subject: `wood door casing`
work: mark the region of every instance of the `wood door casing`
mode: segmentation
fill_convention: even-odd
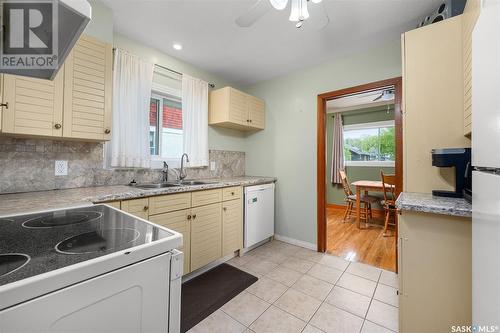
[[[184,253],[183,273],[186,274],[190,272],[190,265],[191,259],[190,255],[191,243],[191,218],[190,220],[191,213],[191,209],[186,209],[177,211],[156,215],[150,217],[150,221],[157,224],[161,225],[178,232],[183,235],[183,245],[177,249]]]
[[[222,257],[222,203],[216,203],[210,205],[192,208],[191,213],[192,217],[191,228],[191,272],[210,263]]]
[[[75,138],[101,141],[110,139],[112,108],[112,45],[87,36],[82,36],[66,60],[66,67],[64,99],[64,137]]]
[[[229,201],[223,202],[222,221],[222,256],[228,255],[242,248],[243,248],[243,204],[241,198]]]
[[[5,133],[51,137],[61,137],[63,134],[63,102],[64,80],[64,72],[65,68],[63,67],[59,71],[53,81],[5,74],[3,84],[3,103],[8,103],[8,107],[3,107],[2,116],[2,132]]]

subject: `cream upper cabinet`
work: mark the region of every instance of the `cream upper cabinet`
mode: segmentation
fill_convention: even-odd
[[[103,141],[111,139],[112,91],[112,45],[87,36],[82,36],[65,61],[64,116],[64,125],[63,136],[68,138]]]
[[[53,81],[10,75],[3,75],[3,104],[6,104],[2,109],[2,133],[25,135],[31,135],[49,137],[62,137],[63,133],[63,97],[64,75],[65,69],[63,66],[59,71]]]
[[[248,131],[263,129],[265,128],[265,105],[264,101],[255,97],[230,87],[225,87],[211,92],[209,106],[209,124],[224,127]]]
[[[462,33],[463,45],[463,63],[464,81],[463,85],[464,97],[464,135],[471,135],[472,117],[472,61],[472,32],[481,10],[481,0],[468,0],[463,15]]]

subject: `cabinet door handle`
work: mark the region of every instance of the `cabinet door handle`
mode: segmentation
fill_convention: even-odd
[[[235,193],[236,192],[231,192],[231,196],[232,194],[234,197]]]
[[[227,207],[223,207],[223,211],[227,211]]]
[[[109,129],[105,129],[104,133],[106,134],[110,134],[111,130]]]
[[[55,130],[56,129],[61,129],[62,127],[62,125],[57,123],[54,125]]]
[[[187,217],[188,220],[191,220],[192,218],[191,214],[190,216],[189,214]]]
[[[192,218],[195,219],[196,219],[197,215],[195,214],[193,214]]]
[[[1,102],[0,107],[5,107],[7,110],[9,108],[9,104],[7,101],[6,103],[2,103]]]
[[[145,211],[146,211],[150,208],[148,206],[144,206],[143,209]]]

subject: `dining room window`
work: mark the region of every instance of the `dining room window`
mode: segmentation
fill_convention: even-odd
[[[370,166],[393,167],[395,164],[396,151],[395,146],[395,125],[393,120],[389,121],[385,121],[348,125],[343,125],[344,151],[344,160],[346,166]]]

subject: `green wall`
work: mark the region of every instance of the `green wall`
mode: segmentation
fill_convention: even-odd
[[[256,84],[245,89],[249,93],[266,100],[266,129],[248,136],[246,144],[246,174],[274,176],[278,178],[275,200],[275,226],[276,234],[308,243],[315,244],[317,235],[316,212],[316,159],[317,95],[323,93],[368,83],[389,78],[401,76],[401,46],[400,39],[350,54],[349,54],[312,67]]]
[[[330,171],[331,169],[332,144],[333,130],[333,124],[334,114],[328,114],[327,121],[327,165],[326,169],[327,191],[327,203],[345,205],[345,195],[342,186],[338,184],[332,184]],[[394,120],[394,112],[393,107],[387,114],[387,106],[368,108],[360,110],[344,112],[342,115],[343,124],[348,125],[381,121]],[[394,167],[374,167],[352,166],[346,166],[345,169],[350,183],[359,180],[380,180],[380,169],[386,173],[391,174],[395,172]],[[380,204],[376,204],[373,208],[380,208]],[[355,192],[355,188],[351,186],[352,191]],[[372,195],[380,195],[382,194],[370,193]]]

